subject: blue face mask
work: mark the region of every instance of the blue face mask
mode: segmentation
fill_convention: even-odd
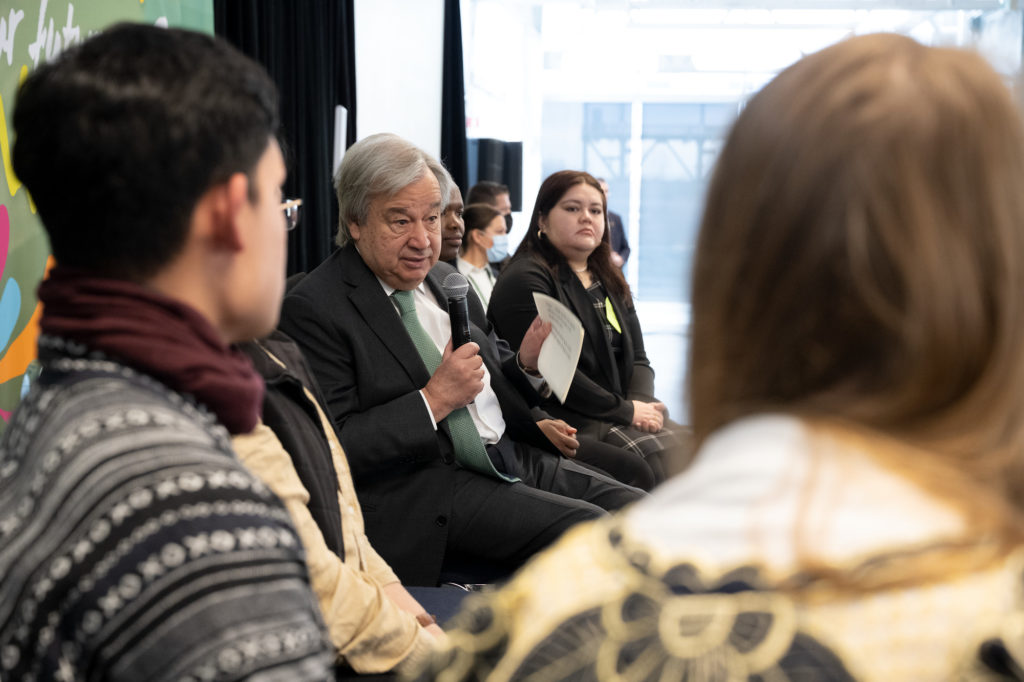
[[[502,234],[500,235],[492,235],[493,242],[491,247],[487,249],[487,256],[488,262],[494,263],[503,261],[508,255],[508,239],[507,235]]]

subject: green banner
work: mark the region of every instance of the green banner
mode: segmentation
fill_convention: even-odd
[[[5,427],[12,411],[26,391],[37,371],[35,360],[40,308],[36,298],[36,289],[51,261],[48,243],[28,193],[13,173],[11,166],[11,118],[18,85],[35,66],[54,58],[63,50],[114,23],[128,21],[189,28],[213,34],[212,0],[105,0],[101,2],[70,2],[66,0],[6,0],[0,10],[0,151],[3,179],[0,183],[0,432]]]

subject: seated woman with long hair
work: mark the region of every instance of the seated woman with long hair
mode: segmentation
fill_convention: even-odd
[[[564,303],[582,321],[585,336],[577,370],[564,404],[551,397],[543,408],[572,425],[585,435],[616,446],[646,463],[658,483],[669,473],[684,468],[689,439],[683,428],[668,419],[664,404],[654,398],[654,372],[645,353],[643,338],[630,290],[620,270],[611,263],[604,194],[597,180],[583,171],[560,171],[546,178],[538,192],[528,232],[496,284],[487,313],[500,337],[516,349],[537,313],[533,292],[543,293]]]
[[[696,252],[689,382],[697,455],[690,468],[617,517],[574,529],[494,595],[482,596],[458,617],[449,653],[437,663],[448,679],[947,680],[1024,679],[1024,184],[1024,132],[1018,110],[1001,78],[977,54],[929,47],[895,35],[867,35],[833,45],[788,67],[744,106],[723,147],[709,188]]]

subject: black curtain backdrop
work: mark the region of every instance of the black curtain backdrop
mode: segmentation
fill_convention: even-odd
[[[441,159],[448,169],[457,185],[461,188],[463,195],[468,191],[468,171],[464,72],[460,7],[460,0],[445,0],[443,46],[443,81],[442,88]]]
[[[332,250],[338,212],[332,184],[335,106],[346,106],[348,116],[346,148],[356,140],[355,53],[353,0],[214,0],[215,32],[263,65],[277,84],[281,96],[282,140],[289,171],[285,189],[287,198],[302,198],[304,202],[299,227],[289,235],[288,274],[308,272],[326,258]]]

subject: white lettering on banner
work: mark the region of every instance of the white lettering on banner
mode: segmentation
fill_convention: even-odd
[[[39,65],[40,57],[45,56],[45,60],[50,60],[57,56],[63,49],[72,45],[81,40],[80,26],[73,25],[73,16],[74,10],[72,2],[68,4],[68,12],[66,24],[58,33],[54,26],[54,22],[52,18],[46,24],[46,13],[48,0],[41,0],[39,18],[36,37],[35,41],[28,46],[28,51],[33,63],[33,68]]]
[[[6,55],[7,65],[10,66],[13,64],[13,53],[15,32],[18,25],[24,16],[24,11],[20,10],[16,10],[12,8],[6,21],[0,16],[0,54]]]
[[[61,30],[64,42],[65,49],[81,41],[81,35],[80,26],[72,25],[74,9],[73,4],[69,3],[68,8],[68,12],[66,24]]]
[[[36,40],[28,46],[28,52],[33,61],[33,67],[38,66],[39,59],[42,46],[46,43],[48,38],[52,45],[52,31],[53,23],[51,18],[50,27],[50,31],[45,31],[45,24],[47,4],[47,0],[41,0],[38,22]]]

